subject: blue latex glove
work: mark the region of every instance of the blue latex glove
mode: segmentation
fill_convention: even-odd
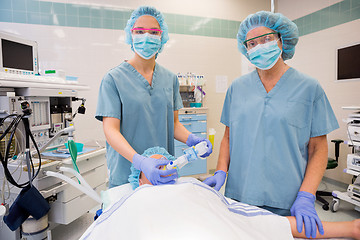
[[[164,158],[158,159],[145,157],[138,154],[133,155],[133,166],[137,169],[143,172],[152,185],[169,184],[173,184],[178,177],[177,170],[175,169],[165,170],[161,170],[160,167],[165,165],[166,166],[170,161]]]
[[[219,191],[220,189],[223,185],[225,181],[226,177],[226,172],[222,171],[223,170],[219,170],[215,172],[214,175],[204,180],[203,183],[204,183],[211,187],[214,187],[215,190]]]
[[[307,238],[316,238],[317,227],[319,229],[319,233],[323,236],[324,232],[323,226],[319,218],[315,209],[315,205],[314,205],[316,197],[312,194],[305,191],[301,191],[297,193],[297,197],[290,210],[292,216],[296,216],[297,229],[300,234],[302,232],[303,222],[305,226],[305,234]]]
[[[187,146],[191,147],[194,146],[199,143],[203,141],[206,141],[208,149],[206,153],[199,157],[205,157],[209,156],[212,152],[212,146],[211,142],[207,139],[201,138],[193,134],[190,134],[186,142]]]

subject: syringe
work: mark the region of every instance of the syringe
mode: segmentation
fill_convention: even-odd
[[[192,147],[190,147],[184,150],[184,155],[181,156],[175,160],[170,162],[166,167],[167,170],[169,170],[173,168],[177,168],[179,169],[186,165],[188,163],[196,160],[200,158],[199,157],[206,153],[208,149],[207,144],[205,141],[203,141]]]

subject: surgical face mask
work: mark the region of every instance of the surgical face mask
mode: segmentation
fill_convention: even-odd
[[[266,70],[270,69],[276,64],[279,59],[281,55],[282,51],[278,46],[277,41],[279,40],[275,40],[264,44],[259,44],[255,47],[251,49],[247,52],[248,58],[252,64],[253,64],[258,68],[262,70]]]
[[[153,57],[159,50],[161,46],[161,36],[157,36],[149,34],[150,33],[146,33],[144,34],[134,34],[132,35],[133,39],[133,47],[135,52],[144,59],[149,59]]]

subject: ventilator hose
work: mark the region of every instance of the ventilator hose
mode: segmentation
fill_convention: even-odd
[[[98,203],[102,203],[101,198],[96,194],[92,191],[90,191],[85,187],[79,184],[70,178],[58,172],[47,171],[46,170],[45,175],[59,178],[65,181],[76,188],[90,197],[94,200],[98,202]]]

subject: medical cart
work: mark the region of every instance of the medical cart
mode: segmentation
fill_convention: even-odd
[[[56,78],[49,79],[45,77],[37,76],[23,76],[19,77],[14,74],[0,73],[0,115],[6,116],[7,114],[19,111],[18,107],[21,101],[25,100],[30,103],[33,112],[30,118],[31,130],[35,140],[39,148],[43,146],[59,132],[69,127],[70,122],[65,119],[73,117],[72,104],[73,99],[77,98],[78,90],[85,90],[89,87],[77,84],[70,84],[61,80],[56,83]],[[68,224],[80,217],[99,204],[66,182],[54,177],[44,175],[46,171],[61,172],[60,168],[65,167],[72,168],[72,160],[68,157],[59,157],[56,153],[52,156],[42,156],[41,163],[41,170],[36,178],[32,183],[50,204],[50,210],[46,218],[45,229],[49,221],[52,228],[59,224]],[[106,184],[107,172],[105,154],[106,150],[102,144],[97,144],[94,142],[85,143],[83,153],[78,155],[77,160],[77,165],[82,176],[97,193],[106,189]],[[15,163],[8,163],[8,169],[13,173],[13,177],[20,182],[24,182],[28,180],[27,167],[20,162],[12,161]],[[0,235],[0,239],[15,240],[20,239],[21,234],[19,229],[12,231],[3,223],[1,216]],[[4,193],[7,198],[6,202],[10,207],[21,190],[10,186],[10,189],[6,188]],[[52,147],[61,148],[68,139],[68,134],[62,134],[53,142]],[[5,181],[2,166],[0,166],[0,180]],[[6,146],[4,141],[0,141],[0,150]],[[34,155],[33,159],[36,168],[38,159]],[[11,149],[12,154],[16,154],[16,149]],[[50,234],[49,230],[43,234]],[[72,176],[65,173],[65,175]]]
[[[200,137],[205,138],[207,137],[207,113],[208,109],[204,107],[200,108],[183,108],[179,110],[179,120],[184,126],[187,129],[194,134]],[[185,166],[179,170],[179,175],[182,176],[201,174],[207,173],[207,160],[204,158],[190,163]],[[175,157],[177,158],[183,155],[183,151],[189,147],[187,145],[179,141],[175,140]]]
[[[359,179],[360,171],[360,107],[354,106],[349,107],[343,107],[344,110],[351,110],[356,112],[351,113],[346,120],[347,126],[348,139],[345,143],[352,147],[352,153],[347,155],[347,168],[343,170],[345,173],[353,175],[355,179],[353,183],[349,185],[346,192],[334,191],[332,192],[333,200],[330,206],[331,211],[335,212],[339,209],[340,201],[341,200],[348,202],[355,205],[355,210],[360,211],[360,177]]]

